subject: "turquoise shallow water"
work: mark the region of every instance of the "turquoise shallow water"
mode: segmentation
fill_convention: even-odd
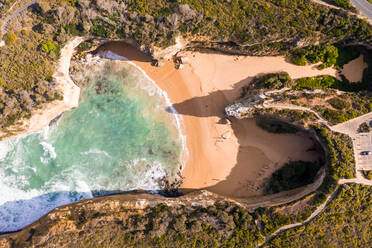
[[[90,65],[82,68],[82,72],[75,78],[88,86],[82,90],[79,107],[66,113],[57,122],[39,132],[0,143],[0,232],[17,230],[30,223],[57,206],[108,193],[137,189],[156,190],[162,187],[160,182],[163,177],[173,179],[182,162],[182,142],[174,115],[165,111],[166,103],[159,90],[137,69],[130,64],[103,60],[92,69]]]

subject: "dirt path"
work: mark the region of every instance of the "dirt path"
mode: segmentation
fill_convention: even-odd
[[[360,10],[361,14],[357,14],[350,11],[334,5],[328,3],[321,0],[311,0],[314,2],[327,7],[334,9],[347,11],[349,15],[353,15],[356,16],[361,19],[366,18],[369,23],[372,24],[372,5],[370,6],[369,7],[370,4],[365,0],[351,0],[351,4],[355,7]]]
[[[19,9],[15,11],[12,15],[9,16],[2,21],[1,30],[1,36],[0,47],[5,45],[5,43],[3,39],[7,32],[6,29],[9,22],[20,14],[29,7],[34,4],[37,3],[38,0],[32,0],[32,1],[28,3]],[[16,1],[12,6],[8,11],[8,12],[11,11],[14,6],[21,1]]]
[[[323,124],[333,131],[343,133],[348,135],[352,137],[355,131],[348,128],[351,124],[349,123],[360,122],[371,119],[372,113],[367,114],[343,123],[333,126],[329,125],[328,121],[323,118],[316,112],[309,108],[288,104],[278,104],[274,103],[270,100],[268,100],[263,103],[263,107],[268,108],[287,109],[304,111],[313,113],[318,119],[318,123]],[[332,194],[327,197],[326,201],[317,208],[305,221],[291,224],[283,226],[267,237],[265,237],[265,242],[258,245],[258,247],[262,247],[277,236],[282,232],[290,229],[305,225],[317,217],[335,197],[338,192],[338,188]],[[369,180],[363,177],[361,171],[357,170],[358,167],[356,163],[356,178],[348,179],[340,179],[338,182],[339,185],[355,183],[370,186],[372,186],[372,180]],[[264,97],[268,97],[272,94],[279,93],[275,91],[270,91],[265,93],[264,92]]]
[[[339,188],[337,188],[332,194],[327,197],[326,201],[317,208],[305,221],[291,224],[283,226],[277,230],[272,234],[270,236],[266,237],[265,242],[258,245],[258,247],[262,247],[281,233],[287,230],[305,225],[316,218],[329,204],[336,196]],[[372,186],[372,180],[368,180],[364,178],[360,178],[357,174],[357,178],[349,179],[340,179],[338,182],[339,185],[355,183],[364,185],[368,186]]]
[[[322,5],[325,6],[329,7],[330,8],[337,9],[341,9],[341,8],[327,3],[323,1],[319,0],[312,0],[312,1]]]

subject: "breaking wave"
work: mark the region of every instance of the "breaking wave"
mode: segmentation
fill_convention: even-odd
[[[182,119],[175,113],[169,113],[164,110],[172,105],[165,92],[161,91],[156,85],[143,71],[131,64],[94,57],[90,57],[81,63],[81,68],[74,72],[74,78],[81,85],[86,85],[81,94],[79,106],[75,109],[64,114],[58,121],[38,132],[25,135],[6,141],[0,142],[0,232],[16,231],[33,222],[56,207],[85,199],[117,192],[141,189],[154,191],[162,189],[162,179],[166,178],[171,181],[177,179],[177,172],[183,168],[187,154],[185,143],[185,138],[182,134]]]

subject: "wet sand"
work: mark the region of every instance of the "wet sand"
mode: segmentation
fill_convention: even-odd
[[[182,188],[186,190],[206,188],[213,192],[236,197],[244,197],[262,195],[263,191],[262,185],[273,172],[286,162],[290,160],[314,160],[318,159],[318,154],[309,150],[313,145],[311,139],[304,134],[287,135],[271,134],[264,131],[256,126],[254,120],[232,120],[232,125],[218,124],[223,117],[223,109],[230,101],[234,100],[239,96],[241,87],[245,85],[257,74],[287,70],[293,78],[326,74],[336,75],[336,71],[332,69],[318,71],[313,66],[301,67],[290,64],[282,57],[241,57],[213,54],[189,53],[185,54],[189,63],[179,70],[175,69],[173,62],[167,61],[163,67],[155,67],[151,66],[149,57],[129,45],[118,42],[112,42],[101,48],[101,52],[109,50],[134,62],[143,69],[161,88],[167,92],[177,111],[183,117],[189,155],[186,167],[182,173],[184,180]]]

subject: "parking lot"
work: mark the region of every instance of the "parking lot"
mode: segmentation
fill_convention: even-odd
[[[355,149],[355,154],[358,170],[372,170],[372,154],[370,155],[361,155],[361,152],[366,151],[371,151],[372,153],[372,132],[368,133],[366,133],[358,134],[355,139],[354,141]]]

